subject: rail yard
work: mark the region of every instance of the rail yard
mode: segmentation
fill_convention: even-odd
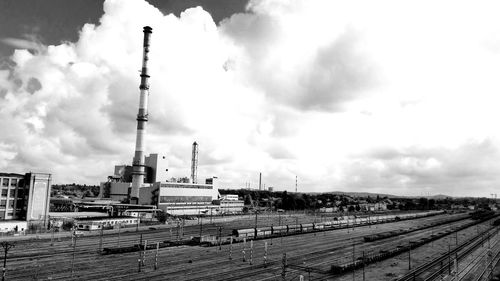
[[[8,253],[6,280],[299,280],[300,276],[307,280],[444,280],[447,276],[455,276],[460,280],[485,280],[491,269],[491,261],[497,259],[500,250],[498,228],[492,224],[496,215],[473,219],[468,213],[437,213],[427,215],[406,213],[389,216],[378,215],[357,218],[355,224],[332,216],[318,216],[300,213],[288,214],[276,213],[211,219],[205,218],[183,223],[176,223],[156,229],[127,229],[98,232],[74,238],[55,235],[49,238],[20,241]],[[237,237],[238,230],[254,230],[251,236]],[[214,237],[211,243],[201,243],[203,237]],[[339,222],[337,226],[324,227],[335,221]],[[260,237],[257,230],[266,235]],[[285,227],[289,232],[280,231]]]

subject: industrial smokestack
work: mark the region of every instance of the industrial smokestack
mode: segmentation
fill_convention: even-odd
[[[141,79],[140,88],[139,86],[140,92],[139,108],[137,118],[137,131],[135,153],[133,160],[132,187],[130,196],[131,198],[130,203],[138,204],[139,192],[140,188],[144,182],[145,171],[144,164],[145,135],[146,131],[146,126],[148,119],[148,105],[149,87],[148,80],[149,78],[147,65],[149,58],[148,58],[151,34],[152,32],[152,28],[146,25],[143,29],[144,34],[142,70],[140,75]]]
[[[259,173],[259,190],[261,190],[261,183],[262,177],[262,173]]]
[[[191,177],[192,183],[197,183],[197,174],[198,156],[198,145],[196,141],[195,141],[192,146],[192,154],[191,173]]]

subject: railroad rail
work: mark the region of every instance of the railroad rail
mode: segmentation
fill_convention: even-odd
[[[481,233],[476,235],[472,238],[460,244],[460,245],[446,253],[436,258],[431,261],[411,270],[397,281],[403,281],[417,280],[423,280],[427,281],[434,280],[447,270],[449,275],[451,273],[452,261],[450,256],[456,256],[456,259],[459,260],[468,255],[468,254],[479,246],[483,244],[492,236],[497,234],[499,228],[492,227],[485,233]],[[430,274],[423,276],[425,274],[431,272]]]

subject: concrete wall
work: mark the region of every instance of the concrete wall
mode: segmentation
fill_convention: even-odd
[[[167,174],[168,166],[168,162],[166,156],[167,155],[157,154],[149,154],[151,155],[145,157],[145,166],[150,167],[151,167],[153,171],[151,181],[153,183],[157,182],[161,182],[165,183],[167,180],[168,172]]]
[[[157,205],[157,199],[158,197],[156,196],[156,199],[153,197],[155,197],[153,192],[159,188],[157,186],[151,185],[152,186],[147,186],[139,188],[139,204],[142,205]],[[156,195],[159,194],[156,191]]]
[[[121,201],[128,198],[129,190],[130,186],[131,188],[131,183],[129,182],[113,182],[109,184],[111,184],[110,191],[110,199],[113,200]]]
[[[43,221],[44,225],[47,225],[48,221],[48,217],[50,204],[51,176],[50,174],[36,173],[29,173],[25,175],[25,180],[27,184],[27,189],[29,189],[28,195],[29,194],[26,217],[26,220],[31,221]]]

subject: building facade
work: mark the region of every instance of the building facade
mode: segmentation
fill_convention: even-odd
[[[0,173],[0,180],[1,192],[0,197],[0,220],[9,220],[16,219],[16,215],[20,215],[18,214],[21,213],[21,204],[16,202],[18,199],[18,194],[20,195],[19,197],[23,197],[22,188],[20,188],[24,183],[24,175],[12,173]]]
[[[0,209],[0,219],[5,220],[20,220],[32,222],[39,222],[46,226],[48,222],[48,216],[50,205],[50,196],[52,179],[51,174],[41,173],[31,173],[23,175],[19,174],[14,174],[0,173],[1,188]]]

